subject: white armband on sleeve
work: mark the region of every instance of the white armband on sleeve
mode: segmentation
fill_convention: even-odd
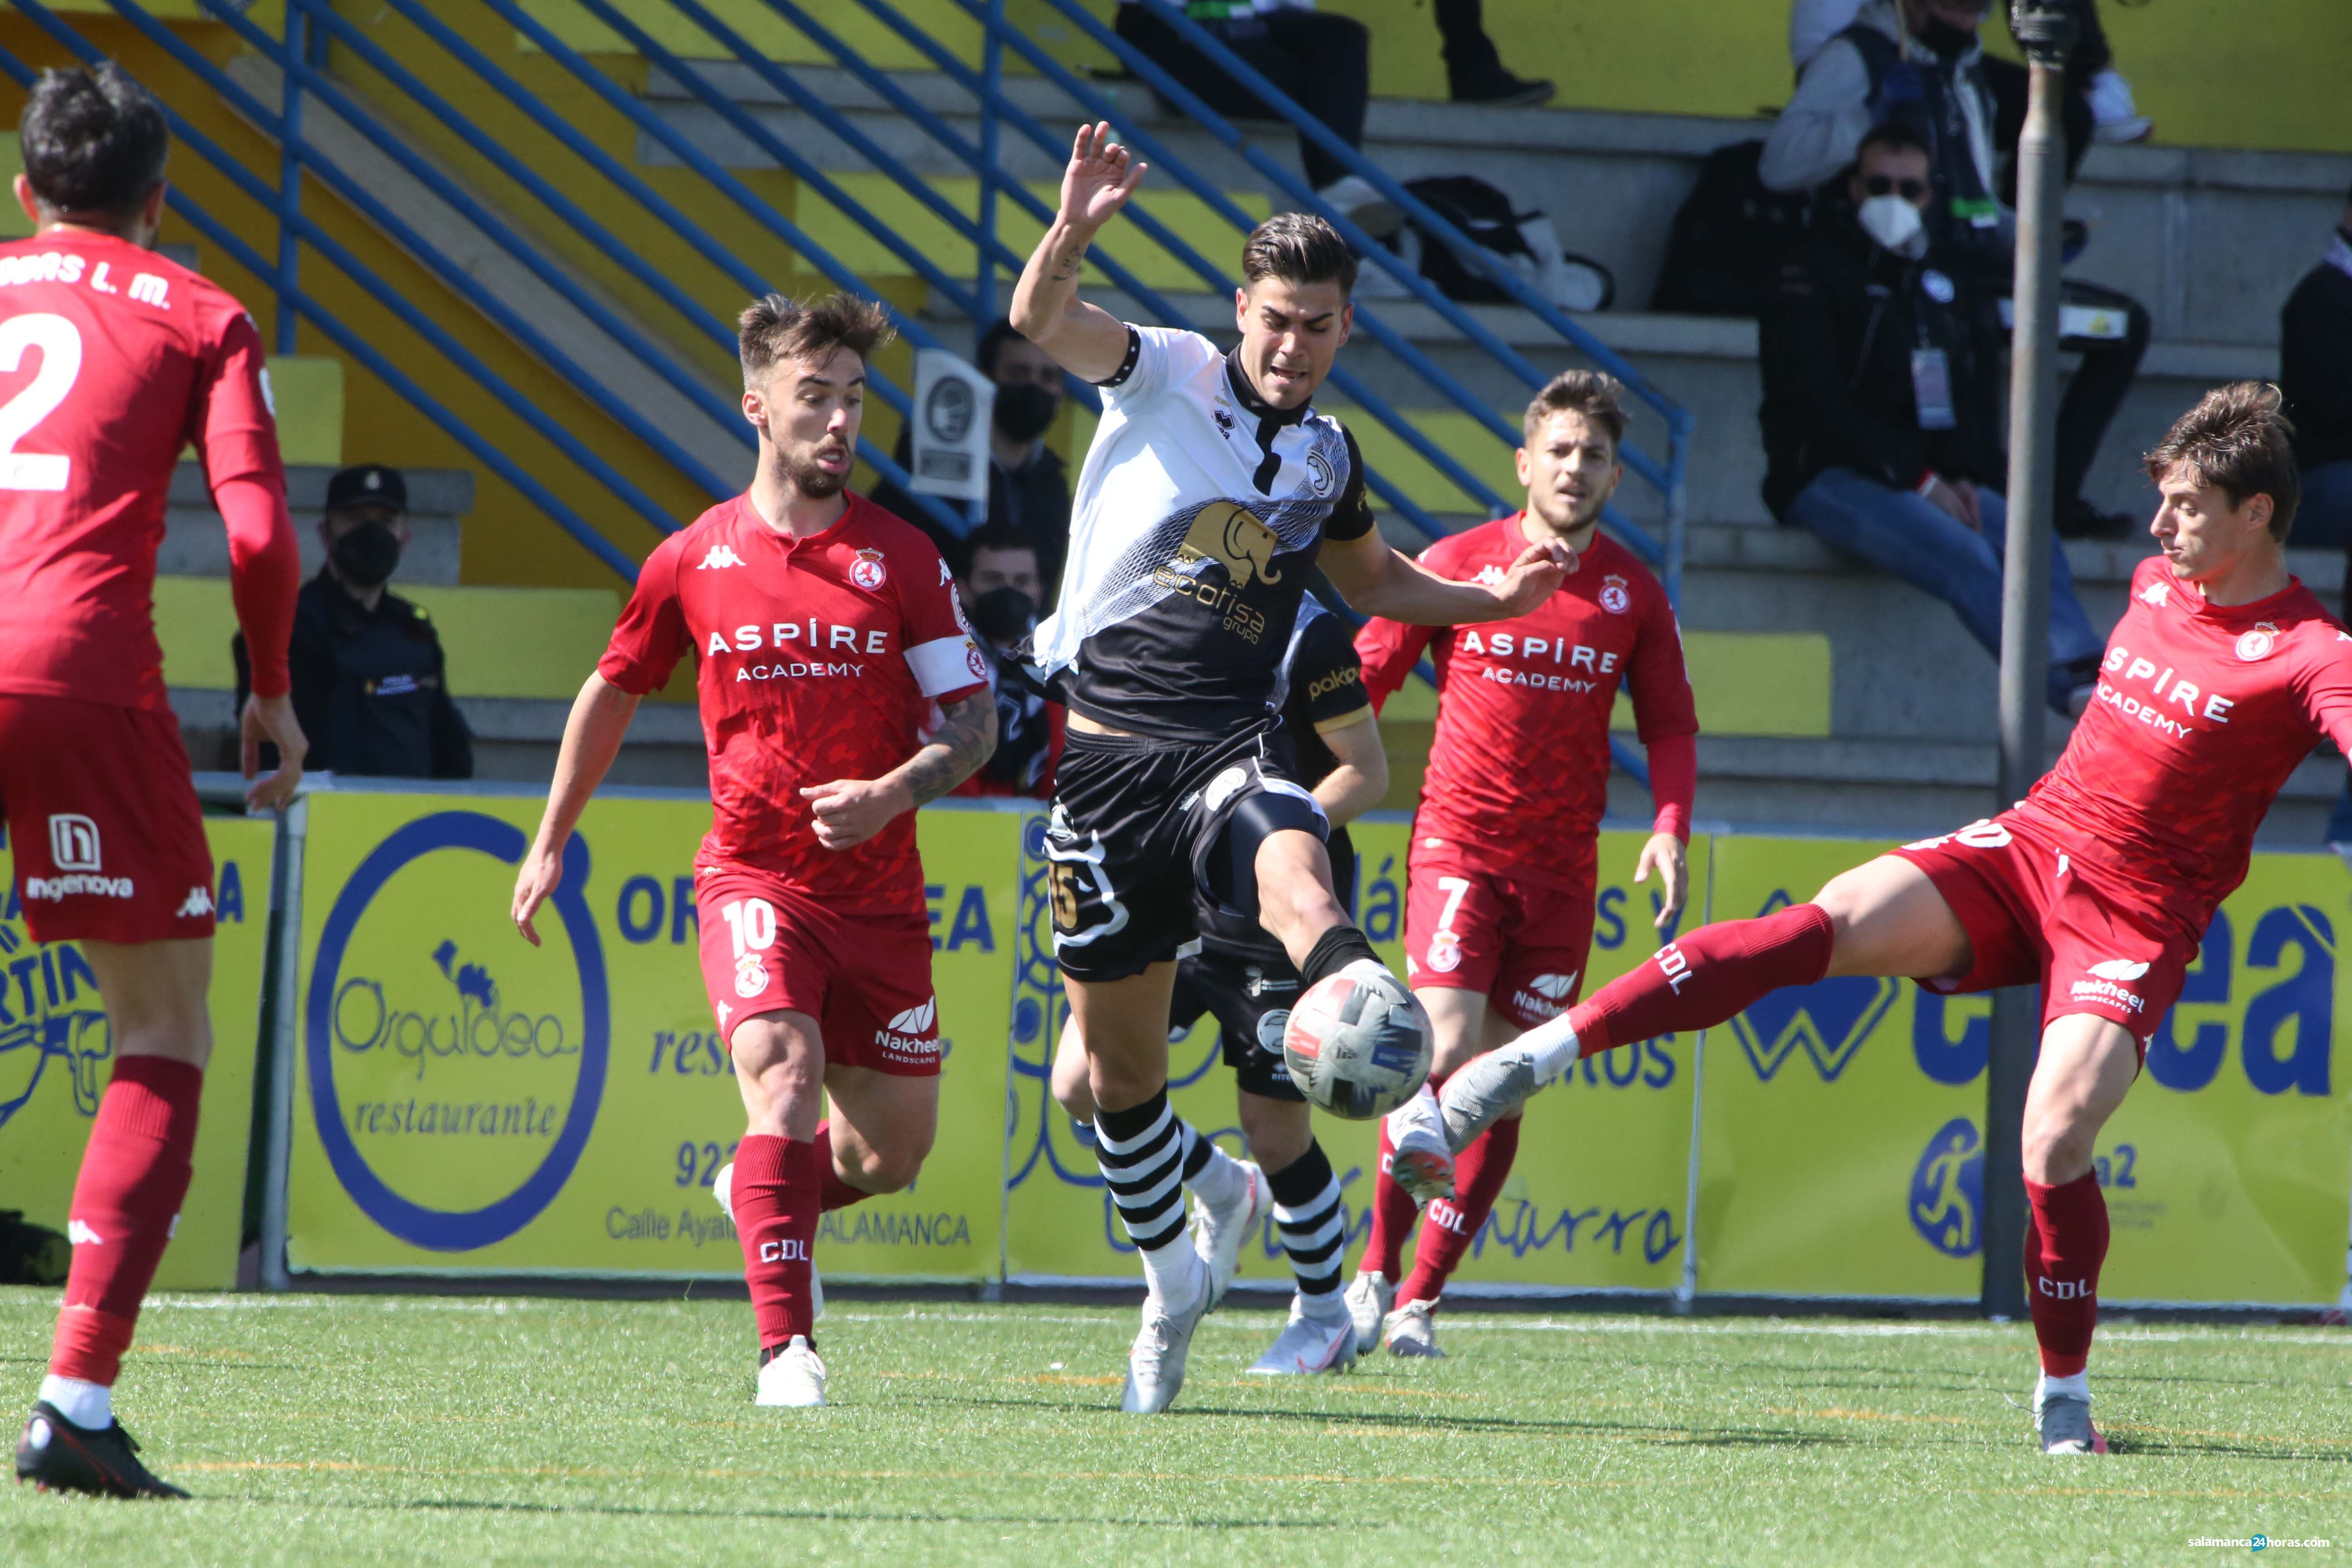
[[[914,646],[907,650],[906,660],[922,693],[929,698],[989,682],[988,664],[971,639],[960,634]]]

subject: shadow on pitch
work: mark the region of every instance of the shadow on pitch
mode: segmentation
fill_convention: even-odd
[[[1318,1519],[1151,1518],[1045,1515],[963,1514],[909,1510],[817,1509],[706,1509],[596,1503],[565,1504],[490,1500],[424,1499],[397,1503],[355,1503],[334,1505],[369,1511],[478,1511],[561,1515],[593,1514],[623,1517],[766,1520],[805,1522],[1058,1526],[1110,1526],[1132,1528],[1308,1531],[1343,1529],[1346,1521]]]

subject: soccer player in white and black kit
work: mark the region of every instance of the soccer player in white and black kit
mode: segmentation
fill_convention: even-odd
[[[1234,1069],[1239,1125],[1252,1160],[1238,1163],[1271,1196],[1273,1230],[1290,1263],[1296,1285],[1288,1320],[1270,1347],[1247,1371],[1262,1375],[1307,1375],[1348,1370],[1358,1357],[1358,1331],[1340,1289],[1347,1215],[1339,1181],[1314,1132],[1307,1098],[1289,1074],[1282,1047],[1287,1021],[1304,986],[1287,954],[1254,919],[1221,908],[1204,912],[1198,951],[1180,963],[1167,1026],[1171,1044],[1186,1037],[1204,1013],[1216,1017],[1224,1063]],[[1362,668],[1347,623],[1310,598],[1303,601],[1278,673],[1276,752],[1297,783],[1308,788],[1332,826],[1327,847],[1340,903],[1352,906],[1357,861],[1346,825],[1386,795],[1388,765]],[[1091,1135],[1094,1110],[1083,1037],[1069,1028],[1056,1047],[1051,1084],[1055,1099]],[[1240,1229],[1202,1227],[1195,1244],[1210,1243],[1210,1267],[1231,1273],[1243,1237]],[[1213,1184],[1231,1164],[1202,1138],[1185,1163],[1188,1184]]]
[[[1087,245],[1135,190],[1145,170],[1098,125],[1080,130],[1062,186],[1060,211],[1015,288],[1010,319],[1066,370],[1102,387],[1105,412],[1079,479],[1059,605],[1033,639],[1034,661],[1070,711],[1048,837],[1057,959],[1088,1058],[1100,1168],[1144,1263],[1149,1289],[1121,1405],[1135,1413],[1164,1411],[1180,1388],[1193,1328],[1222,1294],[1235,1237],[1257,1209],[1263,1178],[1205,1147],[1167,1104],[1167,1021],[1177,958],[1195,942],[1202,908],[1254,916],[1289,954],[1307,987],[1340,972],[1404,997],[1333,891],[1323,812],[1268,750],[1280,666],[1309,575],[1318,565],[1355,609],[1407,623],[1455,625],[1522,616],[1549,596],[1574,563],[1559,542],[1531,543],[1495,586],[1444,581],[1386,545],[1375,530],[1353,438],[1310,403],[1349,331],[1356,259],[1329,225],[1309,216],[1277,215],[1247,237],[1234,309],[1241,344],[1228,355],[1196,332],[1131,326],[1076,297]],[[1188,1168],[1202,1211],[1200,1249],[1187,1237],[1181,1199]]]

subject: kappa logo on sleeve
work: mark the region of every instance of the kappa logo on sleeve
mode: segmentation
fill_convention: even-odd
[[[724,542],[713,546],[700,562],[697,563],[696,570],[719,569],[744,565],[744,562]]]

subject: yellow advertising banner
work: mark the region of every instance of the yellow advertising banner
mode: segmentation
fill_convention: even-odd
[[[296,1108],[290,1173],[289,1265],[299,1271],[733,1275],[741,1269],[736,1236],[709,1191],[742,1131],[741,1101],[701,983],[690,863],[710,817],[707,802],[615,797],[592,803],[566,855],[564,883],[536,922],[544,945],[530,947],[507,918],[515,871],[541,810],[538,798],[338,794],[313,796],[304,879]],[[997,1269],[1007,971],[1019,817],[982,807],[930,809],[920,819],[945,1054],[939,1140],[915,1187],[824,1216],[823,1266],[834,1276],[971,1279]]]
[[[1583,1066],[1569,1087],[1532,1105],[1515,1172],[1456,1279],[1486,1286],[1670,1289],[1679,1277],[1692,1110],[1688,1042],[1668,1037]],[[1135,1279],[1139,1265],[1109,1205],[1092,1151],[1050,1098],[1046,1073],[1066,1010],[1052,962],[1040,816],[1026,832],[1015,992],[1006,1240],[1011,1276]],[[1624,971],[1664,940],[1654,928],[1655,881],[1637,887],[1630,881],[1643,835],[1603,834],[1594,945],[1583,981],[1587,992]],[[1409,822],[1400,814],[1381,813],[1350,827],[1360,863],[1356,918],[1391,966],[1401,973]],[[1171,1101],[1181,1114],[1234,1154],[1243,1154],[1232,1075],[1223,1068],[1215,1022],[1205,1018],[1171,1049]],[[1349,1268],[1361,1253],[1377,1153],[1377,1125],[1318,1115],[1315,1125],[1349,1203]],[[1245,1244],[1242,1277],[1274,1283],[1288,1279],[1287,1265],[1270,1226]],[[1702,840],[1693,850],[1694,884],[1685,919],[1706,908],[1706,848]]]
[[[83,1148],[112,1068],[112,1037],[93,973],[75,943],[33,944],[15,889],[12,858],[0,834],[0,1198],[30,1223],[63,1234]],[[215,865],[215,937],[209,1003],[215,1042],[204,1085],[193,1183],[154,1282],[162,1289],[227,1289],[235,1286],[244,1214],[275,844],[275,825],[266,821],[207,816],[205,826]]]
[[[2335,929],[2352,881],[2331,855],[2263,855],[2215,919],[2179,1008],[2157,1026],[2144,1075],[2098,1142],[2095,1158],[2114,1230],[2100,1294],[2112,1301],[2332,1303],[2344,1285],[2344,1243],[2352,1195],[2352,1101],[2333,1068],[2333,1040],[2352,1005],[2336,984]],[[1706,1292],[1977,1298],[1982,1268],[1983,1129],[1990,998],[1939,998],[1901,980],[1834,979],[1770,996],[1707,1037],[1699,1217],[1699,1288]],[[1772,840],[1729,836],[1714,842],[1716,919],[1748,918],[1811,895],[1824,880],[1892,846],[1855,841]]]

